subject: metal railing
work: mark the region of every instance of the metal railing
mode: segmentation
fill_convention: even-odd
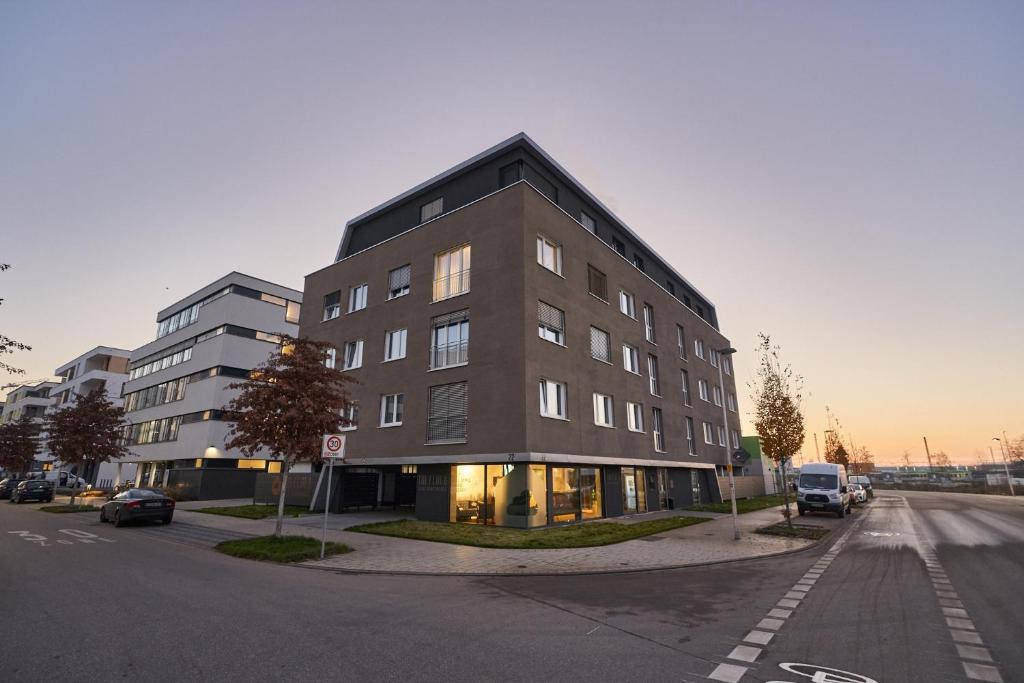
[[[430,349],[430,369],[437,369],[454,365],[463,364],[468,362],[468,339],[439,346],[432,346]]]
[[[434,279],[433,290],[433,300],[436,301],[468,292],[470,289],[470,269],[468,268],[454,272],[449,275]]]

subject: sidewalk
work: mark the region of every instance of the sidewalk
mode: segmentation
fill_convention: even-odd
[[[381,536],[345,531],[346,527],[368,522],[402,518],[408,515],[388,513],[350,513],[329,515],[327,539],[351,546],[355,552],[301,564],[312,568],[359,573],[454,575],[541,575],[605,573],[664,569],[764,557],[799,550],[813,545],[814,541],[753,534],[754,529],[783,520],[778,507],[738,516],[742,539],[734,541],[731,515],[718,515],[703,523],[613,545],[585,548],[530,550],[482,548]],[[274,531],[275,519],[247,520],[178,509],[174,519],[190,524],[250,535],[268,535]],[[284,519],[285,533],[321,538],[323,520],[322,514]],[[801,518],[800,523],[832,528],[842,523],[840,519],[816,516]],[[642,515],[632,520],[652,519],[654,515]],[[676,511],[668,514],[688,515],[686,511]]]

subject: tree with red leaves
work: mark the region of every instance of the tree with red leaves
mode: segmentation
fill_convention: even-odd
[[[113,404],[101,388],[86,394],[76,394],[72,405],[57,410],[43,418],[49,452],[64,465],[78,466],[78,475],[84,473],[86,464],[107,462],[127,455],[129,451],[123,446],[121,438],[124,421],[124,412],[122,408]],[[72,488],[71,505],[75,502],[75,488]]]
[[[40,425],[24,415],[21,419],[0,425],[0,468],[4,469],[13,474],[19,474],[29,470],[33,462],[39,446]]]

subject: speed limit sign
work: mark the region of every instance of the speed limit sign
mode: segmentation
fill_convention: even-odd
[[[322,453],[322,458],[344,459],[345,442],[346,438],[344,434],[330,434],[324,436],[323,440]]]

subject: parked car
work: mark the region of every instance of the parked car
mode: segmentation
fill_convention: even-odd
[[[849,490],[846,470],[842,465],[827,463],[806,463],[800,469],[800,474],[796,484],[798,513],[803,515],[810,511],[833,512],[842,519],[852,510],[853,497]]]
[[[865,490],[868,499],[873,499],[874,496],[873,489],[870,478],[864,475],[851,475],[848,480],[852,483],[860,484]]]
[[[854,498],[854,502],[858,504],[861,503],[866,503],[868,499],[867,492],[863,486],[863,485],[856,483],[850,483],[848,487]]]
[[[23,479],[15,477],[9,477],[0,481],[0,499],[10,499],[17,486]]]
[[[40,480],[21,480],[10,497],[10,503],[20,503],[28,501],[52,502],[54,495],[54,488],[51,482]]]
[[[56,483],[57,487],[64,488],[85,489],[88,483],[82,478],[69,472],[54,470],[45,473],[45,479],[52,483]]]
[[[100,510],[100,522],[113,522],[115,526],[120,527],[129,522],[140,520],[159,520],[166,524],[171,523],[175,506],[174,500],[166,496],[160,490],[143,488],[133,488],[117,494],[102,506]]]

